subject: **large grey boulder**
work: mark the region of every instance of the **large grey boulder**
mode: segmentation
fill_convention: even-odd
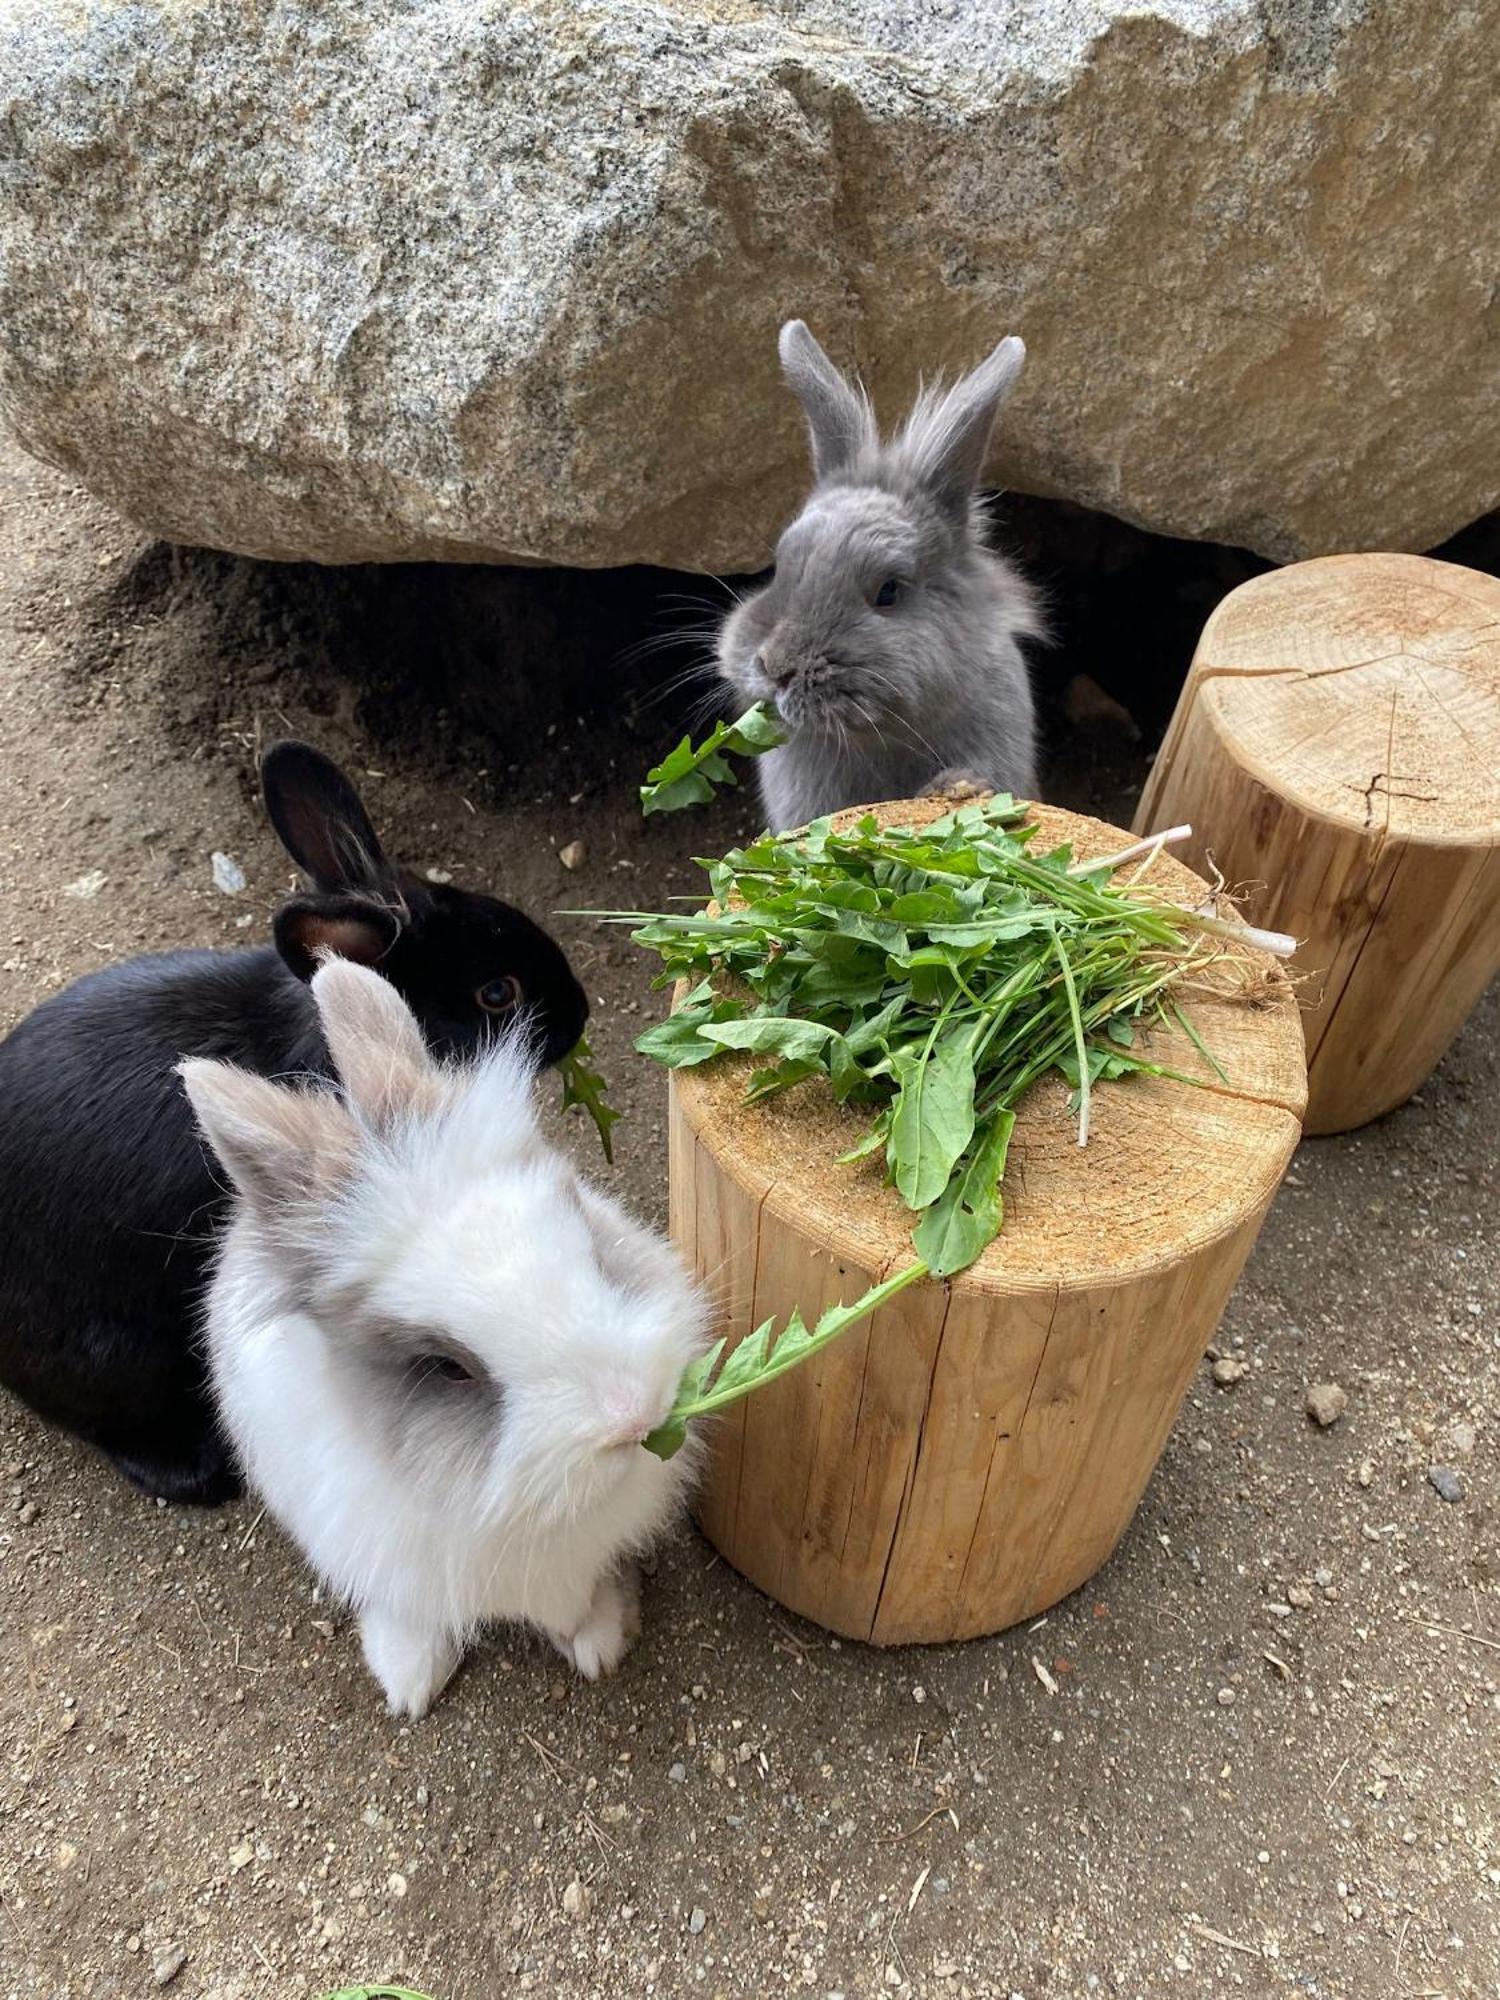
[[[775,329],[795,312],[896,411],[923,370],[971,365],[1005,331],[1024,333],[1031,362],[995,446],[996,480],[1104,508],[1155,530],[1243,543],[1276,558],[1357,546],[1427,547],[1495,503],[1500,486],[1498,0],[850,0],[134,0],[6,0],[0,27],[0,315],[4,404],[20,438],[155,533],[253,554],[322,559],[509,558],[592,564],[645,560],[715,571],[758,566],[805,477],[798,415],[775,377]]]

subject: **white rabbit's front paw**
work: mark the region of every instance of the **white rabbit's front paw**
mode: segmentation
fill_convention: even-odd
[[[460,1659],[460,1645],[448,1632],[411,1624],[384,1610],[374,1610],[364,1613],[360,1625],[363,1653],[368,1667],[384,1692],[389,1710],[395,1716],[423,1717],[452,1675]]]
[[[583,1677],[592,1681],[614,1673],[640,1632],[639,1571],[633,1562],[617,1573],[610,1573],[601,1579],[584,1620],[571,1635],[552,1634],[555,1645]]]

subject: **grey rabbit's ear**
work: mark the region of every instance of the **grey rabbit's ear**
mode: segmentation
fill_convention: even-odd
[[[805,411],[815,475],[820,479],[847,468],[862,450],[877,443],[877,430],[868,399],[851,385],[833,364],[803,321],[791,319],[780,329],[779,352],[784,378]]]
[[[1001,342],[982,364],[947,390],[924,392],[902,434],[897,448],[907,467],[941,502],[958,512],[966,509],[980,478],[998,408],[1013,387],[1026,357],[1024,343],[1012,335]]]

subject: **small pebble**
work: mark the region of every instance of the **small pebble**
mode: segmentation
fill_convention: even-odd
[[[95,869],[62,886],[62,894],[75,900],[91,900],[98,895],[107,882],[107,877],[101,870]]]
[[[1288,1603],[1295,1608],[1302,1609],[1310,1608],[1314,1601],[1313,1592],[1305,1585],[1298,1584],[1290,1587],[1286,1593]]]
[[[1467,1421],[1459,1421],[1451,1425],[1446,1433],[1445,1440],[1448,1451],[1455,1457],[1468,1457],[1474,1452],[1477,1440],[1475,1426]]]
[[[1233,1706],[1237,1699],[1237,1692],[1233,1687],[1223,1686],[1218,1690],[1216,1698],[1219,1705],[1226,1707]]]
[[[669,1781],[675,1784],[681,1784],[685,1782],[686,1774],[686,1768],[684,1763],[680,1761],[671,1765],[667,1774]]]
[[[17,1518],[21,1525],[30,1525],[36,1518],[38,1512],[37,1503],[28,1501],[19,1508]]]
[[[696,1935],[701,1934],[707,1923],[707,1914],[701,1906],[694,1906],[689,1917],[688,1928],[691,1934]]]
[[[587,857],[585,842],[576,839],[567,843],[559,852],[559,860],[564,868],[572,872],[582,867]]]
[[[399,1873],[392,1873],[387,1880],[387,1891],[396,1900],[404,1899],[408,1891],[408,1883],[406,1877]]]
[[[1358,1484],[1363,1488],[1367,1489],[1372,1485],[1375,1471],[1374,1461],[1368,1458],[1360,1462],[1357,1473]]]
[[[567,1884],[562,1897],[562,1908],[565,1915],[573,1921],[581,1920],[587,1913],[590,1900],[589,1891],[579,1878],[575,1877]]]
[[[1221,1387],[1233,1386],[1249,1374],[1249,1364],[1242,1360],[1231,1356],[1225,1356],[1214,1362],[1212,1372],[1214,1382]]]
[[[1306,1414],[1320,1427],[1327,1428],[1336,1423],[1346,1410],[1348,1401],[1347,1393],[1340,1385],[1330,1382],[1320,1382],[1310,1385],[1306,1392],[1305,1405]]]
[[[186,1966],[188,1957],[186,1950],[178,1946],[168,1946],[157,1953],[153,1959],[152,1974],[155,1985],[159,1988],[164,1988],[172,1984]]]
[[[1436,1464],[1429,1467],[1427,1475],[1429,1482],[1442,1500],[1449,1503],[1457,1503],[1463,1500],[1465,1491],[1462,1479],[1457,1470],[1449,1465]]]
[[[242,892],[246,886],[246,878],[239,864],[231,856],[215,850],[211,855],[211,866],[214,885],[222,894],[233,895]]]

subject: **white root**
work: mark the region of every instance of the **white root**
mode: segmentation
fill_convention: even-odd
[[[1208,908],[1194,911],[1183,911],[1182,915],[1190,920],[1200,930],[1265,951],[1281,959],[1290,959],[1298,949],[1299,940],[1292,936],[1217,917]]]
[[[1281,959],[1291,959],[1298,946],[1298,940],[1289,935],[1219,918],[1209,904],[1197,910],[1183,912],[1199,929],[1267,952]],[[1192,831],[1191,825],[1185,824],[1172,827],[1138,841],[1110,857],[1074,863],[1068,871],[1070,876],[1081,876],[1106,867],[1112,871],[1139,858],[1143,860],[1142,873],[1164,846],[1190,838]]]
[[[1179,842],[1191,836],[1191,825],[1179,825],[1133,843],[1113,856],[1074,863],[1067,872],[1073,878],[1104,869],[1116,870],[1122,866],[1141,857],[1151,860],[1167,844]]]

